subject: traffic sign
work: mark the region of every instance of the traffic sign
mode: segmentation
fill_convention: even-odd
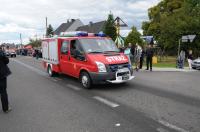
[[[196,35],[188,35],[188,37],[191,43],[192,41],[193,43],[194,38],[195,40]]]
[[[186,36],[182,36],[181,40],[183,41],[181,42],[188,42],[192,43],[196,36],[197,35],[184,35]]]

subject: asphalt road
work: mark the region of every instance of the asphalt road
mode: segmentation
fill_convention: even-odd
[[[96,86],[91,90],[87,90],[83,89],[77,80],[68,76],[62,75],[52,78],[48,77],[42,66],[41,61],[28,57],[21,57],[19,56],[11,61],[9,65],[13,73],[8,79],[8,90],[10,102],[13,110],[9,113],[5,114],[0,110],[0,132],[69,132],[174,132],[200,132],[200,80],[199,82],[200,72],[134,72],[136,78],[129,83],[117,85],[100,85]]]

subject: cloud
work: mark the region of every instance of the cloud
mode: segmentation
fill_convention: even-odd
[[[71,0],[31,0],[33,1],[25,0],[1,0],[0,17],[0,43],[9,40],[9,42],[13,40],[17,41],[18,37],[11,35],[11,33],[16,34],[22,33],[24,41],[29,39],[28,38],[33,36],[37,34],[39,36],[43,36],[45,33],[45,17],[48,17],[48,23],[52,24],[55,30],[61,23],[68,21],[66,19],[75,19],[79,18],[84,24],[88,24],[90,20],[95,22],[107,19],[107,15],[111,10],[115,17],[118,16],[122,18],[129,26],[128,31],[134,25],[139,31],[141,28],[141,22],[148,19],[147,12],[148,8],[156,4],[161,0],[99,0],[75,0],[77,1]]]
[[[139,10],[142,11],[140,10],[146,11],[151,7],[159,2],[161,0],[141,0],[139,1],[134,2],[136,3],[132,3],[130,0],[128,3],[128,8],[131,9]]]

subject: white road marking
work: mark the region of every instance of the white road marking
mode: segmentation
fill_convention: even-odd
[[[68,87],[72,89],[78,91],[82,89],[74,85],[68,84],[67,84],[67,88]]]
[[[169,131],[163,128],[157,128],[156,130],[159,132],[169,132]]]
[[[119,106],[119,105],[104,98],[98,96],[94,96],[93,98],[109,106],[114,108]]]
[[[158,121],[158,122],[167,127],[175,130],[179,132],[190,132],[186,130],[185,130],[182,128],[176,126],[165,121],[161,120]]]
[[[122,124],[118,123],[114,125],[117,127],[122,126],[120,125]]]
[[[25,67],[35,72],[36,72],[41,75],[46,76],[47,74],[47,73],[43,71],[33,67],[22,62],[14,59],[12,59],[13,61],[24,66]]]

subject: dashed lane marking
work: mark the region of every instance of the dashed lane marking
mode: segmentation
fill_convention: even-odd
[[[20,61],[12,59],[13,61],[17,63],[22,65],[27,68],[43,76],[47,76],[48,74],[47,73],[40,70],[31,66],[24,63]],[[82,89],[78,87],[70,84],[69,84],[66,86],[77,91],[81,90]],[[63,80],[58,78],[53,79],[55,78],[49,78],[52,80],[56,82],[59,81]]]
[[[120,125],[122,124],[118,123],[114,125],[117,127],[122,126]]]
[[[158,122],[163,125],[167,127],[177,131],[180,132],[188,132],[190,131],[184,130],[184,129],[169,123],[169,122],[161,120],[158,121]]]
[[[24,63],[20,61],[13,59],[11,60],[13,61],[24,66],[25,67],[41,75],[45,76],[49,75],[47,73],[40,70]],[[175,130],[179,132],[190,132],[186,130],[185,130],[182,128],[176,126],[165,121],[161,120],[158,121],[158,122],[163,125],[167,127]],[[109,106],[114,108],[119,106],[119,104],[117,104],[106,99],[98,96],[94,96],[93,98]],[[79,91],[77,90],[81,90],[82,89],[78,87],[70,84],[69,84],[66,86],[70,88]],[[158,128],[157,131],[165,132],[163,130],[163,129]],[[54,79],[54,81],[58,81],[58,79]],[[120,124],[116,124],[116,126],[120,126]],[[62,80],[61,78],[60,80]]]
[[[41,75],[45,76],[49,75],[45,72],[43,72],[43,71],[33,67],[22,62],[14,59],[12,59],[13,61],[24,66],[25,67]]]
[[[74,85],[68,84],[67,84],[67,88],[68,87],[72,89],[78,91],[82,89]]]
[[[156,128],[157,132],[169,132],[169,131],[163,128],[157,128],[157,130]]]
[[[98,96],[94,96],[93,98],[101,102],[102,103],[103,103],[109,106],[114,108],[119,106],[119,104],[117,104],[106,99]]]

